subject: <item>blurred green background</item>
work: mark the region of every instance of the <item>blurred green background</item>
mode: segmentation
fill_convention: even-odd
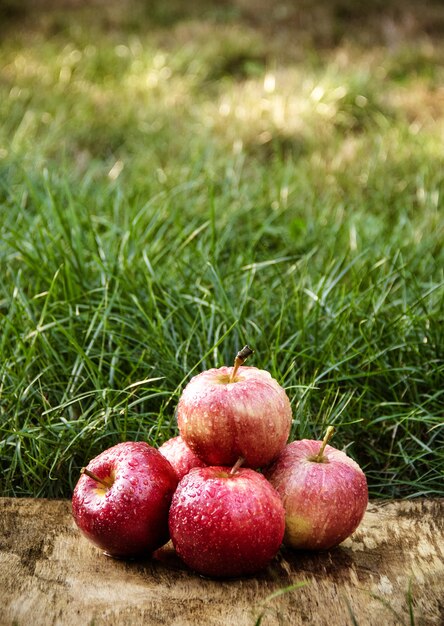
[[[267,369],[286,387],[294,412],[292,438],[321,437],[328,423],[338,427],[333,444],[344,449],[365,468],[372,497],[443,496],[444,280],[443,272],[444,6],[442,2],[336,0],[332,2],[241,0],[183,2],[3,0],[0,4],[0,487],[1,495],[70,496],[81,466],[105,448],[125,439],[145,439],[156,446],[177,432],[174,412],[180,392],[190,376],[203,369],[231,362],[244,342],[256,348],[250,364]]]

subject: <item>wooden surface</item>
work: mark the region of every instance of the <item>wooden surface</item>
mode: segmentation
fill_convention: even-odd
[[[201,624],[207,626],[254,626],[262,614],[261,626],[312,624],[329,625],[387,626],[411,623],[410,609],[416,626],[444,625],[444,500],[432,500],[371,503],[359,530],[338,548],[319,554],[283,551],[268,569],[256,577],[227,581],[215,581],[196,576],[183,566],[170,546],[163,548],[152,560],[125,562],[108,558],[81,536],[71,518],[69,501],[17,499],[0,499],[0,624],[21,626],[78,625],[150,625],[187,626]],[[274,592],[305,581],[306,585],[269,598]]]

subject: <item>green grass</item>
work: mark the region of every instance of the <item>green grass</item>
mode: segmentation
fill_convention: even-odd
[[[69,497],[82,465],[103,449],[125,439],[144,439],[156,446],[177,432],[174,412],[181,390],[191,375],[209,367],[232,362],[235,352],[246,342],[256,349],[250,364],[267,369],[286,387],[294,410],[292,438],[321,437],[327,423],[338,426],[334,444],[345,449],[365,468],[372,497],[443,496],[444,321],[443,112],[444,46],[420,28],[389,45],[370,19],[368,30],[346,28],[358,18],[352,3],[342,3],[326,37],[320,44],[317,20],[295,40],[294,25],[276,10],[268,20],[253,17],[243,3],[227,3],[223,9],[202,1],[186,14],[181,3],[155,3],[151,14],[137,1],[130,12],[111,2],[93,21],[91,9],[34,13],[20,28],[12,21],[4,25],[0,56],[0,494]],[[360,41],[367,31],[373,45]]]

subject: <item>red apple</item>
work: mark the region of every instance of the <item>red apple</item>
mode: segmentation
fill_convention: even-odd
[[[286,512],[286,526],[284,543],[291,547],[301,549],[328,549],[339,544],[355,531],[364,515],[368,501],[368,489],[365,475],[357,463],[341,451],[326,444],[334,429],[330,428],[323,442],[311,440],[301,440],[288,444],[273,465],[265,471],[265,475],[281,496]]]
[[[212,577],[235,577],[253,573],[265,567],[275,556],[282,542],[285,525],[285,514],[280,497],[263,476],[251,469],[240,469],[232,473],[225,467],[193,468],[181,481],[173,497],[169,519],[170,534],[177,553],[189,567],[201,574]]]
[[[177,436],[168,440],[161,445],[158,450],[170,463],[173,467],[180,481],[193,467],[204,467],[205,463],[199,459],[187,445],[184,441],[181,436]]]
[[[245,358],[238,359],[247,347],[238,354],[234,367],[224,367],[207,370],[192,378],[184,390],[178,405],[177,417],[181,436],[194,453],[208,465],[232,466],[240,456],[244,458],[245,466],[256,468],[268,465],[280,452],[287,442],[291,426],[292,414],[290,403],[285,391],[267,371],[239,365]]]
[[[152,552],[164,544],[168,539],[168,515],[170,503],[178,481],[175,471],[167,460],[155,449],[144,442],[124,442],[106,450],[90,461],[75,487],[72,500],[72,509],[74,520],[79,528],[87,538],[107,553],[114,556],[129,556]]]

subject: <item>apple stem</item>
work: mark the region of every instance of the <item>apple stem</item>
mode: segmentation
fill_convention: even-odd
[[[324,452],[327,445],[333,435],[335,431],[334,427],[332,426],[328,426],[318,454],[312,459],[317,462],[322,462],[324,458]]]
[[[234,475],[243,463],[244,463],[245,459],[244,457],[240,456],[234,465],[231,469],[229,473],[230,475]]]
[[[111,488],[112,484],[109,480],[100,478],[95,474],[89,470],[85,467],[82,467],[80,471],[81,474],[84,474],[101,484],[107,488]]]
[[[237,354],[234,362],[234,366],[229,379],[229,383],[234,382],[237,372],[239,368],[245,361],[254,351],[246,344]]]

